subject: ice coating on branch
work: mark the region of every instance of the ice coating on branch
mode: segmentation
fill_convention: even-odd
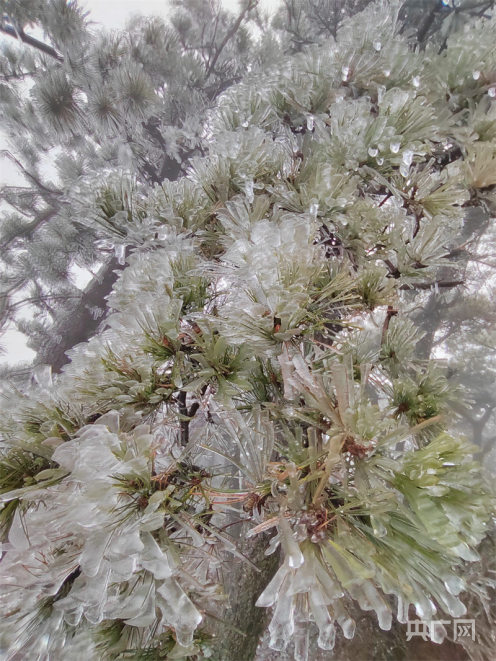
[[[173,627],[176,633],[178,643],[185,647],[189,646],[193,640],[193,635],[195,630],[202,620],[202,616],[182,589],[174,579],[165,579],[157,591],[161,598],[158,602],[165,623]]]

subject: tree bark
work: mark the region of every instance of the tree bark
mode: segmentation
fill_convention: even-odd
[[[215,636],[218,641],[214,657],[218,661],[250,661],[254,659],[259,641],[265,629],[270,613],[268,609],[255,606],[256,601],[273,576],[279,565],[279,554],[275,553],[269,556],[264,555],[270,536],[266,534],[261,534],[254,538],[240,540],[237,545],[238,549],[259,568],[258,572],[247,563],[236,561],[235,566],[229,568],[229,575],[226,581],[228,601],[228,605],[223,615],[222,621],[217,628]]]

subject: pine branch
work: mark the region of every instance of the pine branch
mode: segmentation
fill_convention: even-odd
[[[249,0],[245,8],[241,12],[231,28],[226,34],[216,51],[208,67],[204,80],[207,80],[213,72],[216,64],[222,52],[232,37],[236,34],[247,13],[256,7],[258,3],[258,0]]]
[[[414,283],[401,285],[399,288],[401,290],[410,290],[414,289],[423,290],[429,290],[439,288],[452,288],[461,285],[465,284],[465,280],[439,280],[439,281],[420,283]]]
[[[0,250],[5,250],[20,237],[28,238],[41,226],[52,219],[59,211],[59,206],[51,206],[41,212],[29,223],[15,235],[0,245]]]
[[[9,25],[0,25],[0,31],[16,39],[19,39],[28,45],[51,57],[59,62],[63,62],[64,60],[63,56],[55,49],[47,44],[25,33],[21,27],[17,29],[13,26]]]
[[[29,179],[36,185],[39,190],[41,195],[44,196],[44,194],[52,196],[62,196],[62,191],[55,189],[50,188],[43,184],[39,178],[24,167],[24,165],[8,150],[1,150],[0,155],[5,157],[12,161],[19,169],[25,177]]]

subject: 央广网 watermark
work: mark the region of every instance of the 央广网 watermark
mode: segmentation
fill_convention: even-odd
[[[455,641],[460,638],[465,638],[469,637],[475,641],[475,619],[455,619],[453,620],[407,620],[407,630],[406,635],[408,641],[417,636],[421,637],[425,641],[430,640],[433,642],[440,642],[444,639],[444,635],[439,635],[446,632],[444,625],[453,625],[453,640]]]

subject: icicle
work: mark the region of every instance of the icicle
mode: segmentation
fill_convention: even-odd
[[[164,581],[157,591],[164,599],[160,601],[159,606],[167,623],[174,628],[177,641],[182,646],[187,647],[192,644],[194,632],[202,620],[202,616],[177,582],[174,579],[170,578]]]
[[[120,265],[124,265],[125,263],[126,251],[126,246],[122,244],[118,244],[114,246],[114,253],[117,260]]]
[[[411,164],[413,159],[413,151],[409,150],[405,150],[402,157],[402,163],[406,165],[404,166],[410,167]]]
[[[316,218],[319,210],[319,204],[317,203],[311,203],[309,208],[309,212],[312,217],[315,218]]]
[[[403,598],[399,593],[397,596],[397,618],[398,622],[405,624],[408,620],[409,603],[403,599]]]
[[[98,532],[90,537],[83,550],[80,561],[81,570],[86,576],[93,577],[97,575],[100,570],[101,564],[103,560],[103,556],[106,549],[112,536],[112,532],[104,531],[102,532]]]
[[[310,630],[306,622],[299,622],[294,635],[294,661],[308,661],[309,657],[309,634]]]
[[[104,309],[101,308],[97,306],[92,306],[88,308],[88,309],[92,317],[92,319],[96,320],[103,316],[104,314]]]
[[[269,647],[277,651],[284,651],[294,632],[294,600],[286,594],[280,598],[277,602],[273,617],[270,623],[269,628],[270,638]]]
[[[272,579],[258,598],[256,604],[257,607],[269,607],[275,604],[279,596],[282,587],[288,575],[289,571],[288,567],[286,565],[282,565],[277,571]]]
[[[52,387],[53,384],[52,379],[52,369],[50,365],[42,364],[44,365],[38,365],[33,369],[31,377],[31,381],[39,386],[44,389],[48,389]]]
[[[456,596],[466,589],[466,585],[464,581],[460,577],[452,575],[446,578],[444,582],[447,589],[451,594]]]
[[[138,627],[146,627],[152,625],[156,620],[156,613],[155,590],[153,585],[148,587],[148,592],[145,599],[141,604],[139,614],[134,618],[126,620],[125,624]]]
[[[429,622],[428,626],[430,638],[432,642],[439,644],[443,643],[443,642],[446,637],[447,633],[444,624],[450,623],[450,621],[444,620],[440,620],[438,621],[434,620]]]
[[[250,180],[246,182],[244,190],[245,190],[245,194],[249,203],[252,203],[254,200],[254,184],[253,180]]]
[[[150,533],[148,532],[142,534],[142,541],[144,545],[144,549],[142,554],[141,561],[143,568],[153,573],[156,579],[162,579],[171,577],[172,571],[168,559]]]
[[[98,418],[97,423],[106,426],[110,432],[117,433],[119,432],[120,424],[120,416],[119,412],[115,410],[111,410],[106,413]]]
[[[290,526],[284,516],[279,517],[279,526],[281,541],[281,545],[285,553],[288,566],[294,569],[301,567],[304,561],[304,557],[298,544],[294,537]]]
[[[327,607],[319,603],[318,602],[315,597],[315,592],[312,590],[309,594],[309,602],[313,617],[319,630],[318,645],[321,649],[328,650],[333,650],[335,643],[335,637],[336,633],[335,628],[335,624],[329,614]]]

